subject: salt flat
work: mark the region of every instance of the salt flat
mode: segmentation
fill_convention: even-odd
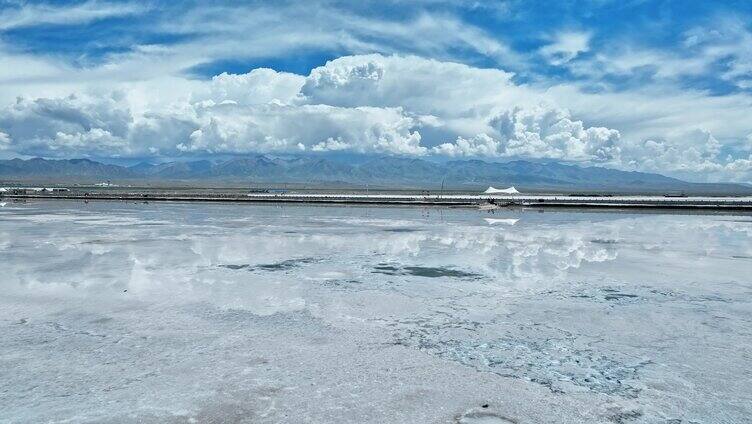
[[[684,215],[500,210],[493,214],[475,210],[275,205],[35,201],[0,207],[0,376],[0,422],[395,422],[518,422],[715,423],[744,422],[752,413],[752,278],[752,218],[748,215]]]

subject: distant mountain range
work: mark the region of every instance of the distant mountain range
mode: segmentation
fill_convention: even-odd
[[[622,171],[598,167],[582,167],[557,163],[545,163],[522,161],[498,163],[475,160],[467,160],[438,163],[416,158],[374,157],[358,163],[315,157],[276,158],[264,155],[253,155],[221,161],[172,162],[159,164],[141,163],[130,167],[99,163],[88,159],[48,160],[39,158],[26,160],[0,160],[0,180],[23,182],[95,183],[109,180],[120,183],[155,182],[190,182],[197,185],[230,184],[245,186],[274,185],[290,183],[324,187],[350,187],[437,188],[444,182],[447,189],[475,189],[487,186],[516,186],[523,189],[538,190],[568,190],[630,192],[650,192],[729,193],[752,194],[752,187],[738,184],[704,184],[687,182],[657,174]]]

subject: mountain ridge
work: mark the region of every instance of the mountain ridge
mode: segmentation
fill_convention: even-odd
[[[0,179],[24,181],[99,182],[105,180],[132,182],[140,181],[227,182],[250,184],[312,183],[351,186],[377,185],[396,188],[420,188],[445,186],[456,188],[476,188],[489,185],[512,185],[532,189],[603,190],[645,192],[673,192],[680,191],[752,194],[752,187],[734,183],[692,183],[659,174],[618,170],[594,166],[583,167],[555,162],[535,162],[520,160],[505,162],[487,162],[477,159],[452,161],[439,163],[417,158],[406,158],[385,156],[377,157],[355,164],[314,156],[309,158],[304,156],[281,158],[258,154],[218,161],[202,160],[153,164],[142,162],[132,166],[106,164],[88,159],[44,159],[40,158],[0,160]]]

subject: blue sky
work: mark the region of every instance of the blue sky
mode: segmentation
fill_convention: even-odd
[[[0,1],[0,157],[67,157],[172,159],[255,153],[340,153],[409,155],[441,158],[476,157],[488,160],[530,159],[560,161],[666,173],[696,180],[752,180],[752,3],[747,1],[690,2],[684,1],[497,1],[251,2],[240,5],[217,1],[192,2],[32,1]]]
[[[431,52],[413,45],[409,39],[396,39],[375,32],[360,35],[363,42],[374,41],[372,48],[361,49],[335,42],[320,45],[312,49],[290,43],[284,52],[220,54],[184,71],[188,74],[205,78],[224,72],[243,73],[256,67],[269,67],[277,70],[306,74],[313,68],[342,55],[368,53],[405,53],[458,61],[480,67],[495,67],[516,72],[518,81],[583,81],[594,85],[605,84],[611,89],[624,89],[655,80],[657,65],[646,65],[625,74],[609,74],[595,79],[593,75],[582,75],[538,53],[559,33],[588,33],[588,50],[581,53],[574,61],[587,61],[600,51],[608,51],[617,46],[668,51],[690,59],[697,54],[697,48],[686,45],[687,33],[700,28],[722,32],[716,37],[723,38],[722,29],[713,27],[727,19],[737,19],[742,22],[752,14],[752,3],[744,1],[705,2],[667,1],[604,1],[494,2],[437,1],[415,2],[321,2],[325,8],[372,21],[407,25],[423,16],[436,16],[455,21],[507,46],[513,55],[493,54],[462,43]],[[131,52],[141,45],[179,46],[204,39],[210,40],[214,34],[197,24],[195,28],[164,25],[177,18],[190,22],[202,15],[220,25],[225,14],[236,8],[224,2],[84,2],[76,1],[30,2],[6,1],[2,3],[3,16],[28,17],[25,21],[5,23],[2,40],[15,51],[56,57],[82,67],[101,64],[113,55]],[[698,75],[679,75],[681,86],[706,89],[716,94],[745,90],[720,75],[731,66],[734,56],[730,54],[716,57],[705,72]],[[299,9],[293,2],[247,2],[246,12],[252,14],[255,8],[280,9],[279,20],[311,13],[306,19],[315,25],[316,1]],[[249,31],[252,40],[253,26],[227,28],[229,33]],[[321,26],[329,25],[329,20],[322,20]]]

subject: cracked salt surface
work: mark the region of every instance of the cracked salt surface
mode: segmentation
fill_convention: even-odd
[[[503,211],[490,216],[480,211],[383,208],[179,204],[126,205],[121,203],[32,202],[0,210],[0,311],[0,422],[437,422],[478,423],[587,422],[642,423],[743,422],[751,416],[752,292],[752,226],[746,217],[717,215],[653,215]]]

